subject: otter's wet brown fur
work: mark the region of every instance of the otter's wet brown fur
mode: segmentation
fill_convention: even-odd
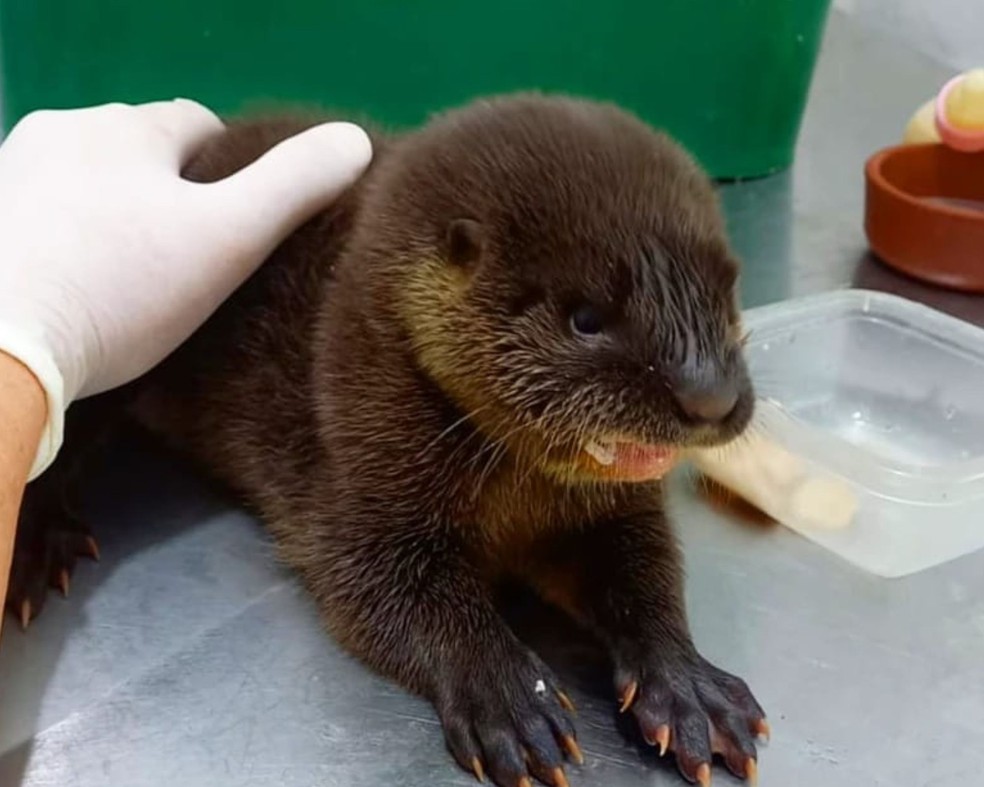
[[[675,446],[721,442],[738,434],[749,421],[752,393],[741,357],[734,286],[737,273],[712,188],[704,174],[672,141],[613,106],[565,98],[524,95],[477,102],[403,136],[374,135],[375,160],[367,174],[331,208],[291,236],[252,279],[182,348],[147,379],[137,407],[140,419],[236,490],[272,530],[283,559],[299,571],[334,637],[366,663],[434,702],[453,754],[464,767],[488,771],[498,784],[516,787],[527,773],[558,784],[557,767],[577,750],[566,702],[548,668],[512,634],[493,605],[491,585],[502,576],[521,577],[602,637],[616,664],[615,688],[652,742],[671,743],[685,777],[704,780],[714,745],[737,776],[752,775],[762,712],[743,683],[703,661],[692,645],[684,612],[681,563],[657,483],[619,483],[583,451],[585,440],[616,433],[647,444]],[[249,121],[232,125],[187,167],[187,177],[206,182],[229,175],[316,119]],[[681,407],[680,390],[731,387],[735,406],[722,418],[702,421]],[[572,327],[571,315],[587,308],[593,327],[584,334]]]

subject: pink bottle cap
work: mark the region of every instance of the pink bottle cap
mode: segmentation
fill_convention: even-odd
[[[946,118],[946,104],[949,94],[966,75],[962,74],[955,77],[946,83],[937,96],[935,104],[935,123],[942,141],[948,146],[958,151],[965,152],[973,152],[984,151],[984,129],[962,129],[951,124]]]

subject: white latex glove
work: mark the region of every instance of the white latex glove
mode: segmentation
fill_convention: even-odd
[[[36,375],[48,397],[48,424],[31,476],[43,471],[60,447],[64,409],[76,398],[104,391],[129,381],[150,369],[186,339],[295,227],[325,206],[362,172],[372,155],[368,135],[353,124],[325,124],[286,140],[249,167],[217,184],[196,184],[179,178],[181,166],[203,141],[224,128],[217,116],[195,102],[180,99],[137,106],[114,104],[79,110],[35,112],[18,123],[0,149],[0,349],[20,360]]]

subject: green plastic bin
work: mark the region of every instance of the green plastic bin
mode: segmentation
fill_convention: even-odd
[[[416,125],[432,112],[478,95],[531,88],[612,99],[673,134],[717,177],[750,177],[777,171],[790,163],[830,0],[619,0],[608,5],[580,0],[503,0],[483,3],[448,0],[247,0],[0,0],[0,46],[4,128],[34,109],[189,96],[227,113],[270,100],[318,104],[368,115],[392,126]]]

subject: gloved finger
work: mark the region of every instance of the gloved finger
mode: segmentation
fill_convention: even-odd
[[[251,234],[249,239],[239,235],[240,242],[252,240],[256,251],[262,253],[270,250],[289,232],[312,215],[325,207],[354,182],[366,168],[372,156],[372,144],[366,132],[355,124],[338,122],[316,126],[279,143],[255,162],[224,180],[198,187],[205,190],[215,209],[235,226]]]
[[[177,169],[199,149],[206,140],[224,130],[224,123],[210,110],[201,104],[190,99],[178,98],[171,101],[152,102],[136,106],[134,110],[144,118],[160,135],[173,157],[172,161]]]

